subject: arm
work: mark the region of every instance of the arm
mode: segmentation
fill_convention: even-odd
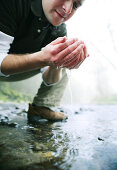
[[[35,53],[30,54],[18,55],[10,54],[6,56],[3,60],[1,65],[1,69],[2,73],[6,75],[10,74],[10,75],[18,73],[25,72],[32,70],[38,69],[43,67],[47,65],[43,62],[42,57],[42,52],[40,51]]]
[[[48,69],[44,72],[43,77],[44,83],[45,81],[48,85],[56,83],[61,80],[62,76],[62,68],[58,68],[48,67]]]
[[[56,75],[58,75],[60,74],[60,70],[58,70],[57,71],[56,66],[61,66],[69,68],[71,68],[71,66],[74,68],[76,64],[77,62],[77,64],[86,58],[87,56],[83,54],[81,58],[80,54],[80,50],[84,48],[84,45],[82,41],[77,41],[79,40],[75,39],[66,40],[66,37],[59,37],[46,46],[40,51],[35,53],[29,54],[20,55],[16,55],[10,54],[5,57],[2,62],[1,67],[2,73],[7,74],[14,74],[22,72],[26,72],[32,70],[38,69],[46,66],[50,66],[54,68],[49,70],[50,75],[51,75],[50,77],[54,76],[54,74],[52,74],[52,70],[54,69],[56,73]],[[67,64],[66,62],[67,60]]]
[[[53,45],[49,44],[45,49],[46,49],[45,52],[41,51],[36,52],[36,53],[20,55],[21,54],[7,54],[8,48],[6,45],[5,49],[6,47],[5,52],[6,56],[3,60],[1,64],[1,72],[6,75],[19,73],[24,72],[31,71],[29,70],[34,70],[47,66],[54,66],[55,68],[55,64],[53,63],[53,59],[55,56],[51,54],[51,52],[53,49]],[[56,40],[56,43],[60,43],[65,42],[66,38],[65,37],[61,37]],[[0,49],[2,50],[2,45]],[[7,44],[6,41],[5,43]],[[10,46],[9,44],[8,46]],[[2,41],[1,42],[2,44]]]

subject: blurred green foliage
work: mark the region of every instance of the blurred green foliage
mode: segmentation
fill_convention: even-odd
[[[105,96],[95,97],[92,102],[92,103],[97,104],[117,104],[117,94],[113,95],[109,95]]]
[[[16,102],[24,102],[24,101],[28,102],[29,100],[29,102],[33,100],[32,99],[33,97],[29,94],[23,93],[19,90],[13,89],[15,88],[10,87],[10,84],[6,82],[2,82],[1,84],[0,82],[0,100],[4,102],[9,102],[7,101]]]

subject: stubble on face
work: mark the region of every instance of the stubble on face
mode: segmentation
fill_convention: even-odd
[[[45,15],[47,19],[52,25],[57,26],[70,19],[74,14],[76,10],[76,8],[75,10],[72,5],[72,8],[71,13],[67,15],[63,12],[63,8],[62,7],[64,4],[64,2],[68,2],[69,4],[69,2],[73,3],[77,1],[84,1],[82,0],[69,0],[71,1],[63,0],[42,0],[42,5],[44,12]]]

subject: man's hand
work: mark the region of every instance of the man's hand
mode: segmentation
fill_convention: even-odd
[[[76,56],[74,56],[73,60],[72,60],[69,62],[66,61],[63,65],[63,67],[65,67],[69,69],[75,69],[79,68],[79,67],[86,58],[87,57],[90,55],[87,53],[87,48],[85,44],[83,45],[79,45],[78,49],[77,47],[78,53],[77,52]]]
[[[2,73],[8,75],[25,72],[38,69],[47,66],[51,66],[51,68],[64,67],[70,69],[78,68],[79,66],[84,60],[88,55],[87,54],[87,50],[85,45],[83,41],[79,41],[78,39],[74,38],[67,40],[67,38],[65,37],[60,37],[53,41],[42,49],[43,50],[30,54],[19,55],[15,54],[9,54],[5,57],[3,61],[2,60],[1,69]]]
[[[83,41],[79,41],[78,39],[73,38],[69,40],[66,39],[66,37],[60,37],[53,41],[42,49],[43,56],[43,60],[45,63],[45,65],[48,65],[54,67],[58,66],[59,67],[65,67],[71,69],[79,67],[79,66],[84,60],[87,56],[88,56],[86,47]]]

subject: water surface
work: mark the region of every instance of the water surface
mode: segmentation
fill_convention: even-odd
[[[49,122],[45,120],[42,120],[35,124],[33,124],[27,121],[27,114],[26,112],[28,107],[27,104],[23,104],[1,103],[0,106],[0,170],[9,169],[13,170],[13,169],[46,170],[54,170],[58,169],[63,170],[117,170],[117,105],[89,105],[65,106],[59,110],[64,110],[68,114],[69,118],[67,121],[61,122]]]

